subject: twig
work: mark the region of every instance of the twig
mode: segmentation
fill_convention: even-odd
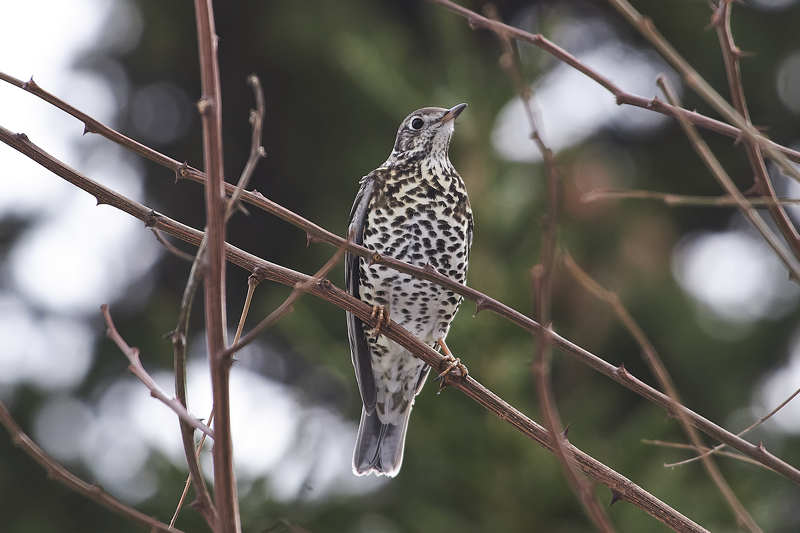
[[[190,487],[192,484],[192,475],[190,471],[185,482],[184,487],[170,522],[170,526],[174,525],[183,506]],[[207,437],[207,435],[202,434],[199,442],[193,454],[195,463],[198,463],[199,457]],[[213,406],[208,418],[208,424],[211,425],[213,421],[214,410],[213,412]]]
[[[177,248],[164,238],[162,234],[158,230],[151,228],[152,233],[154,234],[156,238],[169,252],[178,257],[185,260],[190,261],[194,261],[194,256],[183,251]]]
[[[634,338],[641,349],[646,362],[671,400],[674,410],[683,429],[693,446],[699,449],[704,447],[698,431],[693,427],[685,413],[679,409],[681,400],[675,385],[661,358],[643,330],[624,306],[617,294],[603,287],[588,275],[574,260],[569,253],[564,253],[564,264],[572,275],[586,290],[612,307],[619,320]],[[732,510],[737,522],[753,532],[760,532],[761,530],[738,499],[711,457],[703,457],[703,464],[709,476]]]
[[[174,359],[176,395],[183,405],[187,406],[186,389],[186,342],[193,298],[204,274],[207,241],[205,237],[199,247],[193,261],[182,298],[177,325],[172,336]],[[265,109],[263,94],[258,76],[250,75],[247,82],[253,87],[256,109],[251,111],[249,120],[252,130],[250,155],[234,190],[225,207],[225,220],[229,219],[235,211],[238,204],[237,200],[243,188],[247,185],[258,162],[265,155],[261,144],[263,120]],[[172,521],[177,517],[192,479],[194,479],[198,497],[199,509],[214,530],[216,521],[216,513],[198,463],[194,445],[193,430],[181,423],[181,432],[185,455],[190,472],[189,477],[190,481],[186,484]],[[213,418],[213,410],[209,420],[209,426]],[[243,325],[244,314],[238,327]]]
[[[743,436],[757,427],[761,425],[773,416],[800,394],[800,388],[798,388],[777,406],[768,413],[738,433],[737,436]],[[709,451],[697,456],[675,463],[671,463],[664,466],[671,467],[679,466],[693,462],[700,459],[704,456],[713,454],[718,452],[727,445],[723,443],[711,448]]]
[[[547,211],[542,220],[540,262],[531,269],[532,285],[537,319],[543,326],[535,336],[537,341],[536,353],[531,364],[531,372],[536,384],[536,391],[546,428],[554,437],[554,454],[559,462],[570,487],[573,491],[596,529],[606,532],[615,531],[608,517],[595,498],[591,485],[583,476],[579,475],[565,446],[567,441],[551,384],[550,367],[552,352],[552,341],[550,333],[551,319],[552,286],[556,253],[558,214],[560,198],[560,181],[552,152],[543,140],[531,103],[532,91],[524,81],[511,38],[507,33],[498,33],[503,52],[499,62],[516,89],[528,119],[531,138],[541,154],[545,165],[548,199]],[[488,17],[494,20],[500,19],[494,5],[487,5],[484,10]]]
[[[641,442],[645,444],[670,448],[692,450],[696,452],[700,452],[704,455],[713,453],[713,449],[703,446],[699,448],[691,444],[648,439],[642,439]],[[731,458],[746,463],[752,464],[770,472],[774,472],[772,469],[759,462],[752,459],[741,454],[725,451],[721,451],[716,453],[718,455]],[[663,467],[672,468],[675,464],[666,463]],[[699,456],[694,457],[699,459]]]
[[[203,233],[171,219],[108,188],[75,171],[31,142],[24,134],[14,134],[0,125],[0,141],[12,147],[70,183],[94,196],[98,204],[111,205],[145,222],[146,226],[156,228],[196,246],[204,239]],[[584,364],[649,401],[671,412],[674,405],[667,396],[633,376],[623,365],[615,366],[552,330],[551,335],[555,345]],[[734,448],[748,456],[769,466],[782,475],[800,485],[800,471],[773,454],[761,443],[756,445],[744,440],[684,406],[680,406],[695,427],[709,436]],[[538,322],[474,289],[427,271],[416,275],[417,268],[398,261],[397,269],[443,285],[477,302],[480,310],[490,308],[499,315],[527,331],[536,332],[541,328]],[[229,261],[251,272],[259,268],[264,277],[291,287],[297,283],[307,281],[309,277],[227,245],[226,252]],[[312,294],[327,300],[359,317],[363,314],[368,325],[374,325],[375,319],[368,316],[371,312],[369,305],[362,314],[357,305],[363,302],[322,281],[329,290],[311,289]],[[442,362],[441,356],[433,350],[411,350],[420,357]],[[321,228],[322,235],[332,235],[343,248],[357,252],[360,248]],[[387,260],[384,264],[395,267]]]
[[[113,206],[145,222],[147,226],[156,228],[196,246],[202,242],[204,234],[154,211],[78,173],[32,143],[23,135],[15,135],[0,126],[0,141],[16,149],[71,183],[95,196],[99,203]],[[568,451],[575,459],[578,466],[585,474],[615,491],[623,498],[678,531],[699,532],[706,530],[667,505],[628,479],[568,443]],[[459,376],[445,375],[449,387],[456,388],[501,419],[549,450],[554,446],[550,433],[470,377],[463,379]],[[621,367],[615,367],[553,332],[554,343],[564,346],[586,363],[646,398],[660,404],[668,400],[659,392],[636,379]],[[225,250],[229,261],[251,272],[258,272],[261,277],[292,287],[310,281],[311,277],[264,260],[228,244]],[[744,453],[769,465],[791,479],[800,481],[800,472],[761,447],[755,446],[730,434],[707,420],[687,409],[695,423]],[[369,327],[377,327],[377,317],[373,316],[371,306],[355,298],[326,279],[311,286],[309,292],[353,314]],[[402,346],[434,368],[444,368],[447,363],[443,356],[420,341],[413,335],[394,322],[382,326],[383,334]],[[523,316],[521,326],[532,331],[540,327],[536,322]]]
[[[415,278],[431,281],[477,303],[477,311],[489,310],[530,331],[536,331],[540,326],[533,320],[481,292],[456,282],[434,270],[417,267],[390,257],[385,257],[355,243],[349,243],[343,238],[325,229],[255,191],[242,191],[241,196],[243,201],[274,215],[306,232],[309,240],[321,242],[337,247],[345,246],[348,252],[367,258],[374,264],[382,264],[398,271],[410,274]],[[177,178],[186,178],[205,185],[207,178],[204,173],[141,144],[104,125],[54,96],[44,91],[33,82],[23,82],[0,72],[0,79],[8,82],[36,95],[92,127],[87,131],[96,132],[150,160],[174,171]],[[669,116],[682,116],[693,123],[735,138],[741,137],[741,131],[725,124],[685,110],[668,112],[669,109],[677,109],[658,100],[649,100],[626,93],[612,84],[612,92],[620,98],[633,97],[652,105],[660,108]],[[471,14],[482,19],[475,23],[496,31],[508,29],[518,38],[527,41],[516,34],[520,32],[534,38],[533,34],[490,20],[444,0],[445,4],[455,6],[454,10],[464,16]],[[583,358],[582,349],[556,335],[554,339],[558,347]],[[589,365],[610,377],[614,376],[614,366],[605,366],[599,363]],[[42,162],[36,157],[44,157],[20,150],[58,174],[51,166],[52,162]],[[800,162],[800,153],[782,147],[792,159]],[[231,195],[236,188],[233,184],[225,183],[226,193]],[[626,387],[624,380],[614,378]],[[442,4],[442,0],[431,0]],[[585,66],[584,70],[593,71]],[[8,135],[14,135],[6,130]]]
[[[151,395],[169,407],[182,419],[193,427],[214,438],[214,432],[204,424],[190,414],[177,399],[168,397],[143,367],[140,360],[138,348],[129,346],[117,331],[112,320],[107,303],[100,306],[107,326],[107,335],[119,348],[130,362],[128,369],[135,376],[150,390]]]
[[[736,199],[728,195],[720,196],[700,196],[682,195],[644,190],[606,190],[596,189],[582,195],[581,201],[586,203],[610,200],[634,199],[653,200],[662,202],[670,207],[681,206],[694,207],[734,207],[738,206]],[[784,205],[793,205],[800,204],[800,199],[793,198],[750,197],[746,197],[753,206],[765,206],[777,203]]]
[[[72,490],[94,501],[119,514],[148,526],[154,531],[163,531],[173,533],[183,533],[180,531],[119,501],[104,491],[101,487],[87,482],[75,475],[42,450],[20,427],[13,418],[4,403],[0,400],[0,422],[8,431],[14,444],[26,453],[46,471],[48,477],[56,480]]]
[[[203,143],[204,165],[208,179],[205,189],[207,236],[207,270],[204,277],[205,321],[212,389],[216,437],[213,450],[215,505],[217,512],[216,533],[238,533],[241,529],[236,482],[233,466],[233,450],[230,421],[230,363],[221,355],[226,346],[225,277],[226,266],[225,253],[225,235],[226,207],[223,175],[222,112],[222,103],[217,55],[217,38],[211,0],[194,0],[201,78],[202,96],[198,104],[203,126]]]
[[[679,117],[679,121],[693,148],[701,158],[709,170],[728,194],[735,199],[740,209],[745,216],[760,233],[789,271],[791,277],[795,280],[800,281],[800,263],[785,247],[748,200],[738,189],[713,153],[694,127],[686,120]],[[660,76],[657,82],[668,100],[675,105],[677,98],[668,85],[664,77]]]
[[[643,16],[626,0],[608,0],[612,5],[646,38],[675,70],[679,72],[689,86],[727,120],[732,123],[741,130],[741,134],[744,138],[760,145],[790,178],[800,181],[800,171],[794,167],[784,154],[735,109],[693,68],[657,30],[651,19]]]
[[[730,90],[732,103],[747,124],[752,126],[741,77],[740,58],[741,52],[734,42],[730,22],[732,8],[731,0],[722,0],[714,16],[716,30],[720,44]],[[761,148],[753,139],[746,137],[745,142],[746,151],[749,163],[753,171],[756,188],[762,195],[770,197],[773,201],[778,200],[772,183],[767,171]],[[766,204],[773,219],[789,245],[792,249],[796,258],[800,259],[800,236],[782,206],[776,202]]]
[[[483,28],[497,33],[506,32],[515,39],[530,43],[544,50],[558,59],[577,70],[603,87],[613,95],[619,105],[625,104],[655,111],[659,113],[677,118],[680,115],[697,126],[738,139],[745,135],[754,138],[772,158],[780,162],[787,158],[800,163],[800,152],[783,147],[760,134],[757,130],[731,118],[738,115],[733,109],[733,115],[726,114],[737,127],[673,105],[668,105],[656,98],[650,99],[624,91],[610,80],[590,67],[582,63],[568,52],[540,34],[533,34],[525,31],[482,16],[449,0],[428,0],[444,7],[466,19],[472,28]],[[781,167],[792,175],[798,172],[789,165],[787,170],[782,162]],[[652,24],[648,20],[642,24]],[[609,0],[616,3],[622,0]]]
[[[307,281],[302,283],[296,283],[292,291],[282,303],[267,316],[262,320],[240,340],[236,341],[222,353],[226,357],[232,357],[234,353],[240,350],[251,342],[266,329],[271,326],[292,310],[293,304],[299,297],[308,292],[313,285],[325,279],[330,270],[338,263],[344,253],[345,249],[342,247]],[[258,270],[252,276],[259,276]]]
[[[229,219],[233,214],[240,199],[242,192],[247,186],[260,159],[267,155],[262,145],[262,134],[265,111],[265,106],[263,92],[259,78],[254,74],[250,74],[247,79],[248,84],[252,87],[256,104],[256,109],[250,111],[249,119],[251,126],[251,146],[248,159],[233,192],[227,201],[225,219]]]

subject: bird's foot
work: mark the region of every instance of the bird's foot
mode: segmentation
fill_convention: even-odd
[[[467,367],[463,364],[459,358],[453,356],[443,339],[438,339],[437,343],[445,355],[444,362],[448,366],[440,373],[439,373],[436,379],[440,381],[438,393],[440,393],[447,387],[446,383],[445,376],[449,375],[452,370],[457,369],[458,371],[457,377],[463,380],[465,378],[469,375]]]
[[[450,373],[453,369],[457,369],[459,373],[459,377],[464,378],[468,376],[469,374],[467,367],[461,362],[460,358],[455,357],[450,354],[445,356],[444,360],[447,364],[445,370],[438,374],[437,379],[442,379],[446,375]]]
[[[374,331],[376,335],[380,332],[383,327],[389,325],[390,321],[390,316],[387,307],[380,305],[373,305],[371,315],[371,319],[375,319],[377,316],[377,322]]]

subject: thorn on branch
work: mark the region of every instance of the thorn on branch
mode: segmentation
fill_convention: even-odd
[[[22,87],[24,90],[33,92],[41,88],[38,85],[35,81],[33,77],[31,77],[28,81],[23,83]]]
[[[24,143],[29,143],[30,141],[28,137],[25,133],[16,133],[14,136],[17,141]]]
[[[150,228],[155,227],[158,223],[160,216],[155,210],[151,209],[146,218],[144,222],[146,227]]]
[[[615,369],[615,373],[620,377],[624,379],[629,379],[630,375],[625,367],[624,363],[622,363]]]
[[[205,115],[210,112],[210,111],[213,106],[212,100],[207,97],[202,97],[197,103],[197,107],[200,114]]]
[[[479,312],[480,313],[483,310],[487,308],[487,300],[483,298],[480,298],[475,301],[476,306],[475,311],[473,315],[473,318],[475,318]]]
[[[181,178],[185,178],[187,176],[189,167],[188,162],[184,161],[175,171],[175,182],[177,183]]]
[[[623,500],[623,496],[620,492],[613,489],[611,489],[612,495],[612,497],[610,501],[609,506],[613,506],[616,502]]]

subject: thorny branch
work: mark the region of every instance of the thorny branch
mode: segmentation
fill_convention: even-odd
[[[644,331],[625,307],[617,294],[603,287],[586,273],[574,260],[569,253],[563,255],[566,268],[572,275],[586,290],[612,307],[619,320],[634,338],[641,349],[646,362],[664,390],[672,401],[682,428],[695,448],[702,449],[704,445],[698,432],[691,424],[687,417],[677,407],[682,403],[676,387],[660,356]],[[737,522],[753,532],[760,532],[761,530],[738,499],[714,461],[709,457],[704,457],[703,462],[705,469],[733,512]]]
[[[560,195],[560,180],[552,152],[543,140],[532,106],[532,91],[524,81],[512,40],[507,33],[497,33],[503,49],[500,64],[514,85],[525,110],[530,129],[530,137],[541,154],[545,165],[548,196],[548,207],[542,221],[540,262],[531,269],[533,292],[537,319],[543,326],[536,335],[537,348],[530,368],[536,384],[536,392],[546,427],[555,440],[554,454],[560,463],[569,485],[577,497],[594,526],[601,531],[611,533],[614,529],[605,511],[599,504],[593,493],[591,484],[583,477],[578,474],[565,445],[567,441],[553,391],[550,375],[550,367],[552,351],[552,341],[550,336],[552,291],[557,241],[557,230]],[[491,19],[499,19],[495,6],[487,5],[485,11]]]
[[[609,0],[610,4],[618,10],[656,49],[675,70],[680,73],[686,83],[701,97],[727,120],[731,122],[741,130],[741,135],[750,142],[756,143],[763,148],[788,176],[800,182],[800,172],[776,146],[725,100],[675,49],[658,31],[651,19],[645,17],[634,8],[627,0]]]
[[[186,345],[192,304],[195,293],[203,277],[207,246],[207,238],[200,245],[194,258],[183,294],[179,312],[178,323],[172,335],[174,362],[176,395],[183,405],[187,406],[186,389]],[[265,107],[260,81],[256,75],[250,75],[247,80],[253,89],[256,109],[251,111],[249,119],[252,130],[250,154],[233,193],[227,202],[225,209],[225,220],[229,219],[235,212],[241,192],[248,184],[259,160],[264,156],[264,150],[261,145]],[[199,509],[213,529],[216,522],[216,512],[200,469],[194,444],[193,431],[184,424],[181,424],[182,441],[189,471],[190,483],[193,479],[199,505]],[[173,518],[173,523],[181,506],[180,503]],[[213,417],[213,411],[208,423]]]
[[[115,328],[107,304],[103,304],[101,308],[107,325],[107,335],[120,349],[129,361],[129,371],[135,376],[150,390],[151,396],[159,400],[173,410],[181,419],[202,432],[213,438],[215,437],[214,432],[204,424],[190,414],[177,399],[168,397],[144,368],[141,363],[138,349],[128,345]]]
[[[97,485],[88,483],[71,472],[42,450],[20,427],[13,418],[4,403],[0,401],[0,424],[4,426],[11,436],[12,442],[45,469],[48,477],[56,480],[72,490],[100,504],[117,513],[150,527],[152,531],[161,531],[173,533],[182,533],[181,530],[171,527],[121,502],[104,491]]]
[[[730,196],[734,198],[743,214],[759,232],[786,267],[794,280],[800,281],[800,263],[785,247],[778,237],[773,232],[748,200],[739,190],[692,124],[679,116],[679,121],[691,144],[711,173]],[[667,98],[674,106],[677,102],[677,98],[674,93],[669,87],[664,77],[659,77],[657,82]]]
[[[761,425],[781,410],[796,397],[800,394],[800,387],[793,392],[777,406],[769,412],[738,433],[737,436],[743,436],[757,427]],[[675,463],[666,464],[665,467],[671,467],[680,466],[703,458],[703,456],[717,453],[726,446],[724,443],[716,446],[706,452],[694,457]]]
[[[641,442],[645,444],[670,448],[690,450],[698,452],[702,452],[701,455],[714,453],[714,449],[704,446],[699,449],[693,445],[685,443],[664,441],[662,440],[642,439]],[[741,454],[725,451],[718,451],[716,455],[727,457],[754,465],[768,471],[772,471],[770,468],[752,459]],[[664,467],[670,467],[670,464],[665,464]],[[695,459],[700,458],[697,455]]]
[[[752,125],[741,77],[740,58],[741,52],[734,42],[730,22],[732,7],[732,0],[721,0],[712,20],[716,28],[730,89],[731,97],[734,107],[748,125]],[[749,163],[753,171],[756,188],[761,194],[772,199],[773,203],[766,204],[770,214],[797,258],[800,259],[800,236],[782,206],[777,201],[776,194],[767,170],[761,148],[753,139],[747,137],[744,142]]]
[[[763,136],[754,128],[733,119],[742,118],[723,101],[723,103],[733,114],[725,113],[737,127],[680,107],[668,104],[656,98],[647,98],[625,91],[603,75],[581,62],[571,54],[540,34],[534,34],[506,24],[492,20],[455,3],[450,0],[428,0],[444,7],[466,19],[472,28],[483,28],[496,33],[507,33],[515,39],[529,43],[542,49],[564,63],[574,68],[603,87],[613,95],[619,105],[625,104],[646,109],[677,118],[681,116],[698,127],[711,130],[738,140],[743,136],[751,136],[774,159],[779,162],[786,172],[793,176],[799,172],[789,164],[781,162],[787,159],[800,163],[800,152],[780,145]],[[608,0],[615,4],[628,4],[622,0]],[[653,26],[649,20],[645,21],[636,23]],[[691,77],[700,79],[696,71]],[[678,67],[679,72],[685,72]],[[713,94],[713,89],[708,87]]]
[[[612,190],[596,189],[582,195],[581,201],[586,203],[598,201],[629,199],[638,199],[659,201],[670,207],[685,206],[708,207],[738,207],[736,199],[728,195],[718,196],[701,196],[681,195],[654,191],[630,189],[624,190]],[[784,205],[795,205],[800,204],[800,198],[788,198],[754,197],[746,196],[752,206],[766,206],[777,202]]]
[[[100,204],[111,205],[145,222],[146,226],[153,227],[196,246],[202,242],[205,234],[158,213],[107,188],[73,170],[29,141],[25,135],[15,135],[0,126],[0,142],[6,143],[71,183],[95,196]],[[702,532],[706,530],[623,476],[567,442],[568,453],[574,458],[579,469],[591,478],[609,487],[623,499],[632,503],[660,521],[681,532]],[[542,446],[552,451],[555,445],[549,432],[497,396],[471,377],[463,378],[449,374],[444,377],[448,386],[457,389]],[[261,277],[294,287],[298,283],[314,282],[311,277],[259,258],[228,244],[225,250],[229,261],[251,272],[258,272]],[[309,292],[353,314],[370,327],[377,327],[377,318],[373,316],[371,306],[353,297],[326,279],[310,285]],[[421,342],[413,335],[395,323],[381,326],[383,334],[402,346],[434,368],[444,369],[448,363],[441,354]],[[575,353],[586,353],[585,357],[596,360],[595,365],[607,365],[618,382],[627,383],[642,393],[649,391],[657,398],[663,395],[639,381],[622,368],[617,369],[593,355],[567,341],[553,332],[554,341],[574,346]],[[748,451],[763,462],[776,465],[790,476],[796,474],[800,479],[800,472],[763,449],[724,436],[743,452]],[[717,427],[689,410],[695,420],[712,427]],[[728,433],[718,428],[721,437]]]
[[[15,134],[0,126],[0,141],[14,148],[70,183],[92,194],[100,204],[111,205],[145,222],[147,226],[160,229],[180,239],[197,245],[202,238],[202,233],[170,219],[142,205],[128,199],[73,170],[34,144],[23,134]],[[329,232],[281,206],[268,201],[278,212],[286,214],[292,222],[324,242],[332,242],[361,256],[366,251],[369,257],[394,269],[412,274],[416,278],[430,280],[476,302],[478,310],[489,309],[527,331],[536,332],[542,327],[534,320],[479,291],[451,280],[437,272],[418,268],[390,258],[383,258],[377,254],[371,255],[369,251]],[[554,344],[584,364],[644,398],[672,413],[672,403],[667,396],[635,377],[622,366],[615,366],[555,332],[550,331]],[[718,441],[723,442],[752,458],[765,464],[794,482],[800,485],[800,470],[771,453],[761,444],[755,445],[735,435],[684,406],[679,406],[689,417],[695,427]],[[251,271],[256,263],[229,252],[229,260]],[[277,276],[273,280],[292,286],[297,282],[298,278]],[[264,262],[284,273],[283,267]],[[372,318],[366,322],[372,324]]]
[[[222,355],[226,345],[225,276],[226,269],[225,246],[226,201],[224,183],[222,129],[222,103],[217,48],[217,43],[212,0],[194,0],[202,92],[198,105],[203,127],[203,143],[204,165],[208,179],[205,189],[207,236],[207,259],[203,262],[207,268],[204,277],[204,304],[206,333],[212,388],[215,432],[216,436],[213,448],[215,506],[217,513],[215,528],[216,533],[237,533],[241,530],[236,481],[233,465],[233,449],[230,422],[230,364]]]

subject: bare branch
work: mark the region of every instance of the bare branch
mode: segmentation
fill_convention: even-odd
[[[612,190],[596,189],[582,195],[581,201],[587,203],[610,200],[634,199],[653,200],[662,202],[666,205],[672,207],[738,207],[735,197],[727,195],[721,196],[700,196],[682,195],[644,190]],[[777,204],[786,205],[795,205],[800,204],[800,199],[794,198],[750,197],[746,196],[752,206],[764,206]]]
[[[204,234],[154,211],[74,171],[32,143],[24,136],[15,135],[0,126],[0,141],[16,149],[71,183],[95,196],[102,203],[111,205],[143,221],[148,225],[196,246],[202,242]],[[612,489],[621,497],[678,531],[701,532],[706,530],[626,478],[568,443],[568,453],[574,457],[579,468],[587,475]],[[470,377],[449,374],[444,377],[448,385],[459,390],[504,421],[549,450],[555,446],[550,433]],[[228,244],[225,250],[229,261],[251,272],[259,272],[260,276],[291,287],[312,281],[311,277],[264,260]],[[568,346],[570,351],[595,369],[610,368],[608,375],[643,396],[660,404],[669,401],[664,395],[636,379],[622,368],[618,369],[553,332],[554,342],[560,346]],[[762,448],[739,439],[682,406],[696,423],[750,456],[772,466],[788,478],[800,480],[800,472]],[[369,327],[377,327],[377,317],[372,315],[372,307],[348,294],[325,279],[311,285],[309,292],[356,316]],[[434,368],[445,369],[449,363],[443,356],[420,341],[412,334],[395,323],[382,324],[382,333],[408,350]],[[520,314],[525,319],[521,326],[533,332],[540,327],[536,322]]]
[[[796,180],[800,181],[800,173],[784,154],[723,98],[675,49],[660,33],[650,19],[642,15],[626,0],[608,0],[612,5],[636,28],[681,75],[687,84],[710,105],[725,118],[741,130],[741,135],[750,142],[757,143],[781,168],[786,174]],[[672,106],[678,105],[671,101]]]
[[[499,62],[517,91],[529,122],[530,136],[540,153],[545,164],[548,198],[547,211],[542,219],[540,262],[531,269],[534,305],[539,323],[544,325],[535,336],[537,340],[537,349],[531,364],[531,372],[536,384],[536,392],[546,427],[554,439],[554,454],[559,462],[570,487],[573,491],[593,524],[599,531],[610,532],[615,531],[605,512],[600,506],[593,494],[591,484],[577,472],[572,457],[568,455],[566,446],[567,442],[550,379],[550,365],[552,353],[552,341],[550,331],[550,316],[552,297],[552,286],[556,253],[558,216],[560,197],[560,180],[552,152],[543,140],[532,106],[532,91],[523,78],[511,37],[505,32],[497,32],[503,52]],[[490,19],[499,20],[496,8],[492,5],[488,5],[483,9]]]
[[[156,238],[169,252],[178,257],[185,260],[190,261],[194,261],[194,256],[183,251],[177,248],[164,238],[162,234],[158,230],[151,228],[152,233],[154,234]]]
[[[201,78],[202,96],[198,104],[203,126],[203,142],[204,164],[208,180],[205,189],[207,236],[207,270],[204,277],[205,321],[213,399],[216,437],[213,449],[215,504],[217,515],[216,533],[237,533],[241,530],[236,483],[233,465],[233,450],[230,422],[230,392],[229,387],[230,363],[221,355],[226,345],[225,274],[226,270],[225,243],[226,206],[223,174],[222,105],[216,38],[212,0],[194,0]]]
[[[71,472],[46,453],[26,434],[22,430],[13,418],[4,403],[0,400],[0,423],[6,428],[10,435],[13,443],[27,454],[36,462],[45,469],[48,477],[56,480],[72,490],[102,505],[116,513],[148,526],[154,531],[161,531],[173,533],[182,533],[181,531],[157,520],[119,501],[104,491],[97,485],[88,483]]]
[[[107,327],[107,335],[119,348],[130,362],[128,369],[135,376],[150,390],[151,395],[169,407],[183,420],[192,426],[213,438],[215,433],[204,424],[190,414],[176,398],[169,398],[146,371],[141,363],[138,349],[127,344],[118,332],[115,327],[107,304],[103,304],[101,308]]]
[[[741,71],[739,59],[740,52],[733,39],[730,22],[732,7],[730,0],[722,0],[714,16],[719,18],[719,23],[715,24],[731,93],[731,97],[734,107],[748,125],[752,125],[741,78]],[[756,189],[763,195],[777,201],[776,193],[767,171],[761,148],[753,139],[745,137],[745,147],[749,163],[754,174]],[[783,235],[786,241],[792,249],[796,258],[800,259],[800,236],[782,206],[776,202],[767,205],[772,218]]]
[[[340,248],[308,281],[301,283],[296,283],[292,291],[282,303],[242,338],[225,350],[224,356],[229,357],[253,341],[260,334],[266,329],[270,327],[288,313],[291,312],[294,302],[301,296],[309,291],[313,285],[318,283],[325,279],[330,270],[338,263],[344,253],[344,248]],[[257,269],[252,276],[260,276]]]
[[[743,214],[759,232],[789,271],[791,278],[800,281],[800,263],[785,247],[748,200],[738,189],[713,153],[694,127],[686,120],[679,118],[680,123],[690,142],[709,170],[729,195],[734,198]],[[668,100],[675,105],[677,98],[668,85],[664,77],[659,77],[657,81]]]
[[[247,79],[248,84],[252,87],[256,104],[256,110],[251,110],[249,119],[251,124],[251,146],[248,159],[234,190],[227,202],[225,215],[226,220],[230,218],[238,205],[242,192],[247,186],[258,163],[261,158],[265,157],[265,151],[262,145],[262,135],[265,107],[263,92],[259,78],[255,74],[251,74]]]
[[[533,44],[585,75],[609,91],[615,98],[617,103],[631,105],[677,118],[682,117],[699,127],[714,131],[738,140],[744,135],[752,138],[793,177],[799,172],[789,164],[784,162],[788,157],[791,161],[800,162],[800,152],[781,146],[760,134],[755,128],[742,123],[740,116],[722,100],[723,104],[733,113],[723,113],[736,127],[700,114],[677,106],[667,104],[657,99],[650,99],[624,91],[603,75],[581,62],[571,54],[540,34],[533,34],[525,31],[482,16],[449,0],[428,0],[444,7],[466,19],[472,28],[483,28],[496,33],[507,33],[515,39]],[[622,0],[609,0],[616,4],[628,4]],[[642,24],[653,26],[648,18]],[[695,72],[693,76],[705,83]]]
[[[642,439],[641,442],[645,444],[670,448],[692,450],[696,452],[702,452],[702,455],[712,454],[714,450],[705,446],[698,448],[691,444],[665,441],[661,440]],[[772,469],[757,461],[738,453],[723,451],[719,451],[718,455],[731,458],[736,460],[754,465],[768,471],[774,472]],[[670,468],[673,464],[666,463],[663,467]],[[698,455],[695,459],[699,458]]]
[[[611,306],[620,321],[634,338],[642,351],[645,361],[656,376],[661,386],[666,392],[673,404],[674,411],[678,416],[679,421],[693,446],[699,449],[704,447],[699,434],[683,411],[679,409],[681,400],[676,387],[661,358],[643,330],[624,306],[621,300],[617,294],[603,287],[593,279],[581,268],[567,252],[564,256],[564,264],[576,280],[588,291]],[[720,492],[730,507],[739,524],[754,532],[762,531],[741,503],[725,479],[715,462],[709,457],[704,457],[703,464],[709,476]]]
[[[68,182],[93,195],[99,204],[111,205],[145,222],[148,227],[154,227],[196,246],[203,241],[204,233],[171,219],[108,188],[75,171],[34,144],[23,134],[14,134],[0,125],[0,141],[29,157]],[[673,411],[673,404],[667,396],[635,377],[622,366],[615,366],[552,330],[551,335],[555,345],[587,366],[669,412]],[[765,464],[795,483],[800,484],[800,471],[773,454],[761,443],[757,445],[744,440],[684,406],[680,406],[695,427],[716,440],[727,444],[748,456]],[[443,277],[442,282],[428,270],[416,275],[417,268],[398,261],[398,270],[410,273],[416,277],[435,281],[478,303],[482,309],[491,308],[499,315],[527,331],[536,332],[541,328],[538,322],[476,290]],[[294,288],[296,283],[308,281],[309,277],[257,257],[227,244],[226,253],[229,261],[251,272],[261,267],[260,273],[266,278]],[[312,286],[312,294],[327,300],[361,318],[360,312],[354,306],[361,303],[323,280],[322,284],[334,293]],[[330,235],[349,251],[362,249],[321,228],[321,235]],[[370,317],[371,307],[367,306],[364,319],[368,325],[375,326],[375,317]],[[437,361],[445,362],[437,352],[430,350],[427,354]],[[387,265],[394,267],[388,260]]]
[[[737,436],[743,436],[757,427],[761,425],[772,417],[794,399],[800,392],[800,388],[798,388],[778,405],[768,413],[738,433]],[[704,456],[719,452],[719,451],[726,446],[724,443],[718,445],[698,456],[682,461],[665,465],[665,466],[670,467],[679,466],[693,462],[700,459]]]

